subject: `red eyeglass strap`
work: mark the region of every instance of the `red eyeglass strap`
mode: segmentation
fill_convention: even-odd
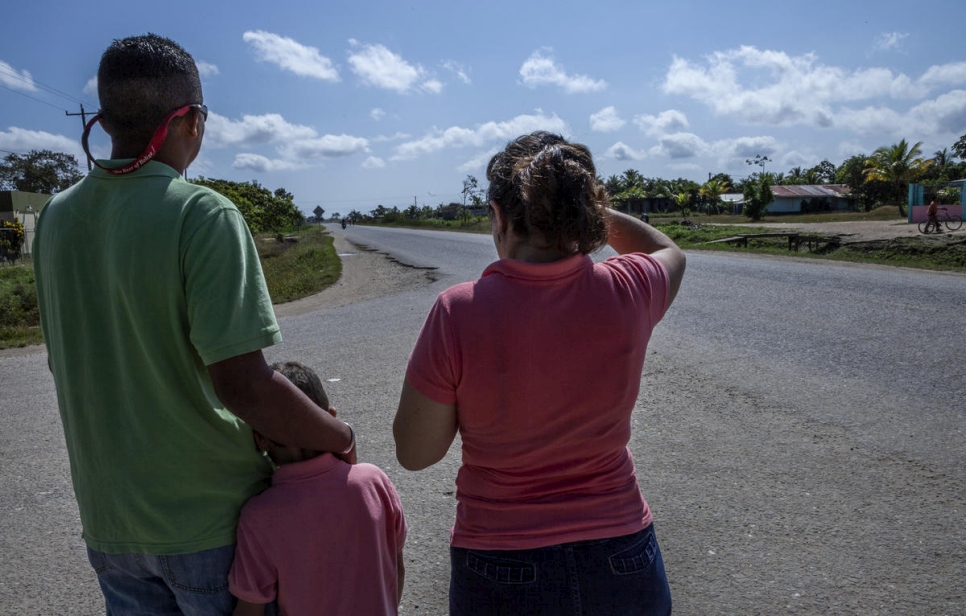
[[[170,122],[175,118],[185,115],[193,108],[190,104],[173,111],[167,116],[155,132],[145,151],[133,161],[121,167],[115,168],[108,168],[99,164],[90,153],[88,142],[90,132],[95,123],[99,122],[103,116],[102,112],[98,112],[86,125],[82,138],[82,147],[89,160],[100,169],[115,175],[123,175],[135,171],[154,158],[158,151],[165,141]]]

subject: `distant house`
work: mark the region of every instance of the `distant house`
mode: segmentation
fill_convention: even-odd
[[[740,214],[744,203],[744,195],[741,193],[725,193],[720,195],[721,201],[725,203],[724,212],[729,213]]]
[[[823,185],[771,185],[773,200],[766,208],[767,214],[809,213],[846,211],[852,208],[854,200],[851,196],[849,186],[842,184],[827,184]],[[727,204],[732,205],[735,214],[741,214],[744,201],[744,195],[740,193],[727,193],[721,195],[721,199]]]
[[[822,185],[776,185],[771,187],[774,199],[766,208],[766,212],[770,214],[793,213],[809,213],[843,211],[851,209],[853,203],[848,186],[843,184],[826,184]]]

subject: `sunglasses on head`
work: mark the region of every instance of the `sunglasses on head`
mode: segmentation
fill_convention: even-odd
[[[103,113],[99,112],[87,123],[82,138],[82,146],[89,160],[98,167],[114,175],[122,175],[135,171],[154,158],[160,148],[165,141],[169,125],[174,118],[184,116],[193,109],[197,109],[202,117],[203,121],[207,121],[208,109],[205,104],[188,104],[170,112],[162,122],[156,131],[144,152],[132,162],[117,168],[106,168],[99,164],[90,153],[88,142],[90,132],[93,126],[102,119]]]

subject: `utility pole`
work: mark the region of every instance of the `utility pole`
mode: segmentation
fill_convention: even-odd
[[[82,103],[80,105],[80,113],[72,113],[65,111],[66,116],[78,116],[82,117],[82,130],[86,129],[88,112],[86,112]],[[92,169],[92,165],[89,157],[87,157],[87,162],[88,170],[91,171]]]

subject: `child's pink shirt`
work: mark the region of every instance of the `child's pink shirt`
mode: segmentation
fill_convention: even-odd
[[[506,258],[489,266],[479,280],[454,286],[441,294],[428,316],[412,354],[406,376],[409,383],[427,397],[444,404],[456,404],[462,445],[462,464],[456,480],[457,513],[451,541],[455,547],[499,550],[528,549],[576,541],[615,537],[637,532],[651,523],[651,513],[640,492],[628,443],[647,345],[653,328],[666,312],[669,282],[664,266],[645,254],[628,254],[596,264],[587,256],[576,256],[548,264],[531,264]]]
[[[251,603],[266,604],[278,597],[282,615],[323,614],[396,615],[398,602],[397,555],[403,550],[407,529],[400,500],[388,477],[376,466],[369,464],[350,465],[328,453],[311,459],[279,467],[274,474],[271,487],[245,504],[238,524],[235,560],[229,575],[229,588],[233,595]]]

